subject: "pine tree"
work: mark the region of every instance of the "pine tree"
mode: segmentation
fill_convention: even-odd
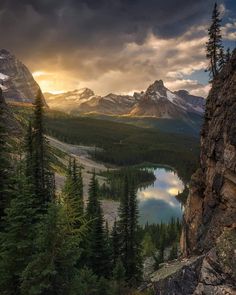
[[[50,164],[49,151],[46,139],[44,135],[43,106],[42,93],[39,91],[35,101],[34,113],[33,122],[32,129],[33,127],[33,153],[32,158],[33,180],[36,195],[38,199],[39,205],[43,207],[50,201],[54,198],[55,185],[54,181],[54,177],[50,169]]]
[[[206,45],[206,48],[207,52],[206,56],[209,60],[209,64],[208,69],[211,78],[214,79],[217,75],[219,71],[219,57],[220,51],[222,47],[221,25],[220,13],[218,8],[217,3],[215,3],[212,15],[212,22],[210,27],[208,30],[209,39]]]
[[[99,276],[103,276],[108,277],[110,274],[110,260],[107,241],[104,228],[104,221],[101,207],[100,203],[98,199],[98,185],[94,171],[91,181],[89,189],[89,196],[87,208],[87,215],[91,222],[88,237],[89,235],[89,246],[88,261],[88,265],[93,271],[93,272]]]
[[[0,235],[0,294],[10,294],[15,295],[20,294],[21,275],[27,265],[32,257],[34,248],[33,242],[35,237],[35,228],[36,210],[33,205],[35,198],[32,194],[32,186],[31,188],[28,181],[22,174],[17,177],[16,182],[15,190],[12,196],[9,207],[6,210],[6,215],[4,219],[5,223],[5,230]]]
[[[3,224],[2,226],[3,221],[2,219],[4,215],[4,211],[9,201],[9,176],[10,164],[8,160],[9,154],[8,155],[7,140],[8,136],[7,134],[4,117],[4,109],[5,103],[2,92],[2,90],[0,87],[0,231],[2,230]]]

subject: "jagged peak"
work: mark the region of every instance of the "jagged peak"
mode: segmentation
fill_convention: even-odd
[[[163,80],[157,80],[147,88],[146,93],[159,92],[160,95],[165,96],[166,96],[166,92],[167,88],[164,85],[164,84]]]
[[[0,50],[0,54],[10,55],[10,52],[7,50],[3,48],[1,49]]]

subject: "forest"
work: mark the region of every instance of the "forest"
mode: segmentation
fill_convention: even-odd
[[[115,195],[120,201],[119,216],[110,230],[105,222],[100,202],[101,194],[106,193],[100,189],[95,172],[91,177],[88,202],[85,207],[83,196],[83,180],[81,170],[75,159],[70,157],[66,169],[66,178],[64,186],[60,193],[56,192],[53,168],[55,158],[44,134],[45,130],[45,114],[40,91],[28,121],[24,122],[25,129],[23,142],[18,143],[19,150],[15,151],[17,144],[11,145],[12,140],[6,127],[4,108],[0,108],[0,172],[0,191],[1,195],[0,210],[1,217],[0,226],[0,294],[30,294],[63,294],[76,295],[135,294],[136,287],[142,282],[143,268],[143,260],[149,255],[155,257],[155,269],[165,260],[163,254],[166,247],[172,247],[168,259],[175,259],[178,255],[176,246],[181,226],[179,222],[172,220],[169,225],[152,226],[146,225],[144,229],[138,225],[138,211],[136,194],[138,183],[142,181],[153,181],[154,175],[147,170],[132,168],[122,169],[115,172],[105,171],[110,182],[119,181],[114,185],[110,185],[111,189],[119,188]],[[158,241],[154,236],[160,236]]]

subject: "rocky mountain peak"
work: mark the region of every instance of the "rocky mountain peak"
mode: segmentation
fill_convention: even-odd
[[[0,49],[0,88],[3,90],[6,101],[23,102],[28,102],[32,103],[37,95],[39,89],[39,86],[34,79],[28,68],[11,53],[5,49]],[[46,102],[44,101],[44,102],[46,106]]]
[[[163,81],[161,80],[157,80],[147,88],[146,93],[150,93],[157,92],[161,95],[164,96],[166,96],[166,92],[167,88],[164,85]]]
[[[0,56],[4,57],[5,56],[11,56],[11,54],[8,50],[4,49],[0,49]]]

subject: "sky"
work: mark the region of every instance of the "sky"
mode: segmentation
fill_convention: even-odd
[[[144,90],[156,80],[162,79],[167,87],[172,90],[187,89],[193,94],[206,96],[209,89],[207,73],[203,72],[206,67],[205,50],[205,44],[207,40],[207,30],[215,0],[51,0],[0,0],[0,26],[1,46],[17,56],[30,70],[44,92],[51,92],[55,93],[87,87],[92,89],[97,95],[104,95],[111,92],[121,94]],[[219,4],[223,20],[222,32],[225,45],[234,48],[236,43],[236,0],[222,0]]]

